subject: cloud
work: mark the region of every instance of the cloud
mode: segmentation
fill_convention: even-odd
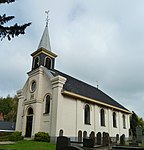
[[[32,24],[26,31],[26,35],[16,38],[9,42],[6,39],[2,41],[0,47],[1,51],[0,60],[0,68],[1,72],[0,77],[0,96],[4,96],[10,93],[15,93],[15,91],[23,86],[27,78],[26,74],[31,68],[32,60],[30,54],[37,49],[45,24],[45,10],[50,10],[50,18],[49,29],[52,51],[58,54],[58,58],[56,60],[56,68],[73,76],[95,86],[98,79],[100,88],[119,102],[125,105],[128,109],[133,110],[141,116],[143,116],[143,112],[142,105],[144,101],[144,82],[143,78],[144,74],[142,70],[144,63],[143,59],[144,51],[143,52],[144,46],[143,42],[144,38],[144,20],[143,22],[144,11],[143,7],[144,3],[142,0],[137,1],[133,0],[122,1],[120,0],[114,1],[116,0],[93,0],[89,1],[83,0],[74,1],[70,0],[53,1],[47,0],[40,1],[28,0],[23,1],[18,1],[10,5],[0,5],[0,11],[1,15],[5,11],[9,14],[14,14],[16,17],[12,24],[16,21],[21,24],[25,22],[32,22]]]

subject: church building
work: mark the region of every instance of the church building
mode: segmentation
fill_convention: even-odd
[[[71,138],[76,139],[76,137],[89,137],[90,133],[92,132],[96,134],[99,132],[105,132],[109,133],[110,137],[115,137],[117,133],[119,136],[123,134],[127,137],[129,136],[130,120],[130,114],[132,113],[123,106],[99,89],[75,78],[60,71],[55,68],[55,60],[57,56],[51,49],[48,30],[48,22],[47,22],[40,42],[37,50],[32,53],[31,55],[33,59],[31,71],[28,72],[28,78],[22,89],[18,90],[17,93],[19,101],[18,108],[16,126],[16,131],[21,131],[23,137],[29,137],[34,138],[35,133],[42,132],[48,132],[53,142],[57,136],[62,135],[67,136]]]

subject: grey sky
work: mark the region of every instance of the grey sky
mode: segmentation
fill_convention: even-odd
[[[37,1],[31,0],[18,0],[15,3],[7,5],[0,5],[0,14],[6,13],[9,15],[14,15],[16,16],[15,20],[10,23],[14,23],[16,21],[20,23],[32,22],[32,25],[26,30],[26,34],[10,41],[4,40],[0,42],[0,48],[1,52],[0,57],[0,96],[6,96],[9,94],[15,94],[18,89],[22,88],[27,78],[27,73],[31,68],[31,58],[30,54],[37,49],[43,31],[45,26],[45,10],[50,10],[50,18],[49,29],[52,51],[58,55],[56,62],[56,68],[66,73],[93,85],[96,86],[96,81],[98,81],[100,89],[105,92],[120,103],[124,105],[131,111],[135,111],[139,116],[144,117],[144,111],[143,107],[144,101],[144,73],[143,69],[144,63],[144,11],[143,7],[144,5],[144,0],[126,0],[128,1],[120,0],[89,0],[91,1],[83,0],[60,0],[62,1],[50,0]]]

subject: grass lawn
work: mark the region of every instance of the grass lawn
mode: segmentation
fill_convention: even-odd
[[[46,142],[42,142],[30,141],[23,140],[23,141],[16,142],[15,144],[7,145],[0,145],[0,150],[2,149],[4,150],[8,150],[12,149],[15,150],[13,149],[20,150],[55,150],[56,147],[55,144],[51,144]]]

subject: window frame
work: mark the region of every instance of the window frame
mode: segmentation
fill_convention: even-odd
[[[84,124],[89,125],[90,125],[90,108],[89,104],[85,104],[84,111]]]
[[[117,119],[116,112],[113,112],[112,116],[113,118],[113,127],[116,128],[117,128]]]
[[[47,94],[44,99],[44,114],[50,114],[51,106],[51,96],[48,94]],[[48,100],[47,98],[48,96]]]
[[[100,122],[101,126],[105,126],[105,110],[102,108],[100,111]]]
[[[122,115],[123,125],[123,129],[126,129],[126,118],[124,114]]]
[[[34,58],[33,69],[35,69],[39,67],[40,65],[40,57],[38,56]],[[36,63],[36,59],[38,59],[37,61],[37,65]]]
[[[34,93],[36,90],[37,84],[36,80],[32,80],[30,83],[30,87],[29,88],[31,93]],[[34,85],[35,83],[35,87]]]
[[[48,68],[46,69],[51,69],[52,67],[51,68],[52,62],[51,58],[47,56],[46,58],[45,56],[44,63],[44,67]],[[50,61],[47,61],[48,60]]]

